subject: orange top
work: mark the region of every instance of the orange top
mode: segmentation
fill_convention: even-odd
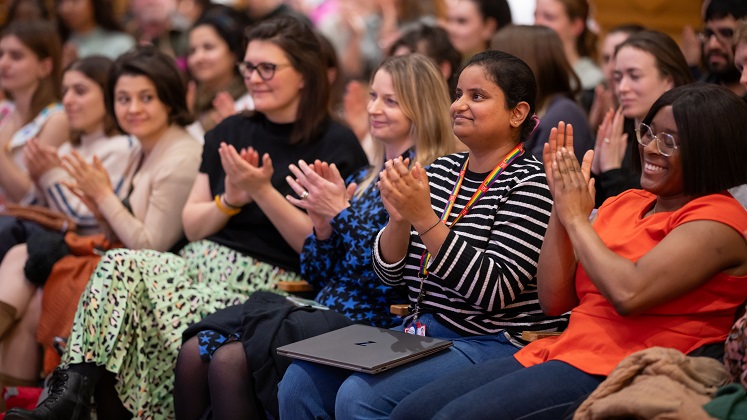
[[[654,346],[673,348],[688,353],[703,345],[724,341],[731,326],[737,309],[747,299],[747,276],[737,277],[720,273],[693,291],[639,314],[625,317],[620,316],[592,283],[580,263],[577,268],[575,282],[579,305],[573,309],[567,329],[558,337],[546,338],[531,343],[514,356],[521,364],[527,367],[550,360],[563,361],[589,374],[608,375],[621,360],[634,352]],[[644,214],[655,205],[656,196],[643,190],[631,190],[607,201],[599,210],[594,228],[604,242],[612,251],[635,262],[648,252],[676,227],[689,221],[710,220],[723,223],[742,233],[747,231],[747,212],[729,193],[713,194],[692,200],[677,211],[654,214],[644,218]]]

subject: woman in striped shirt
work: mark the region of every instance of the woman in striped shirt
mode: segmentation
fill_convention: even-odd
[[[523,345],[518,336],[522,330],[556,330],[564,325],[564,317],[546,317],[539,306],[535,277],[539,252],[550,215],[552,201],[542,166],[522,145],[538,122],[533,117],[536,92],[534,78],[528,66],[516,57],[497,51],[489,51],[474,56],[461,73],[457,88],[457,100],[450,106],[454,132],[470,151],[441,157],[425,170],[417,162],[411,170],[402,159],[390,161],[380,175],[381,196],[390,216],[388,224],[378,235],[373,250],[375,272],[386,285],[407,285],[412,313],[398,330],[453,340],[453,347],[435,356],[374,376],[349,372],[310,363],[295,362],[288,370],[280,386],[280,418],[387,418],[397,403],[412,392],[434,380],[480,362],[513,355]]]

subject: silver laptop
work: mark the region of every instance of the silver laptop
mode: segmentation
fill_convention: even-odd
[[[334,366],[360,372],[375,374],[443,350],[452,345],[451,341],[419,336],[370,326],[354,324],[350,326],[277,348],[278,355]]]

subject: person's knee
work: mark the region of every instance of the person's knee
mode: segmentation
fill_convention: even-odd
[[[198,365],[201,361],[199,351],[199,344],[198,339],[196,336],[189,339],[184,343],[179,351],[177,358],[177,368],[176,372],[178,378],[181,368],[190,367]]]
[[[378,389],[375,385],[375,378],[368,375],[364,375],[354,374],[345,380],[338,392],[335,404],[335,414],[337,418],[388,418],[398,401],[387,394],[385,389]]]
[[[278,386],[278,398],[281,403],[286,402],[290,404],[295,404],[297,403],[296,399],[307,391],[309,387],[313,387],[313,383],[307,371],[302,366],[297,363],[292,363],[288,368]]]

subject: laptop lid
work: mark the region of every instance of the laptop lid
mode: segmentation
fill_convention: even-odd
[[[452,345],[451,341],[419,336],[365,325],[354,324],[344,328],[280,347],[276,350],[279,355],[338,367],[366,373],[374,374],[429,355],[447,348]]]

